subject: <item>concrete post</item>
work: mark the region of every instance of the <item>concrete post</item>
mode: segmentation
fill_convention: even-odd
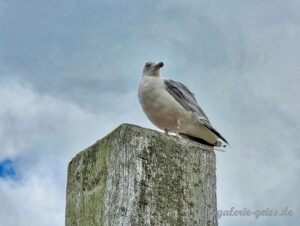
[[[124,123],[108,135],[75,156],[69,164],[68,171],[66,214],[66,226],[130,225],[134,226],[155,225],[168,225],[172,226],[195,225],[200,226],[217,225],[216,176],[216,161],[215,154],[212,148],[183,138],[165,135],[156,131]]]

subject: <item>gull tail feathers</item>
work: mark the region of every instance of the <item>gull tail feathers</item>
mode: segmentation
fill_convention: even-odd
[[[226,146],[227,145],[222,145],[222,142],[220,141],[216,141],[216,143],[212,144],[200,138],[189,135],[183,133],[179,133],[180,136],[187,139],[192,140],[199,143],[212,147],[225,148]]]
[[[230,146],[228,141],[215,129],[209,124],[208,123],[204,123],[204,127],[205,126],[214,133],[214,134],[228,145]],[[219,146],[217,145],[216,145],[214,146]],[[225,146],[226,148],[226,145]]]

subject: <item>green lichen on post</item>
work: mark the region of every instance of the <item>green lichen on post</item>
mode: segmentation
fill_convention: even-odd
[[[211,148],[197,143],[173,136],[168,136],[155,131],[124,123],[107,136],[79,154],[69,163],[68,177],[66,220],[66,226],[127,225],[217,225],[216,207],[216,195],[215,154]]]
[[[109,137],[105,137],[105,138],[97,142],[77,155],[70,163],[68,168],[69,170],[69,177],[67,190],[71,195],[68,197],[76,196],[76,199],[67,199],[66,225],[103,225],[104,217],[104,198],[106,190],[107,168],[107,158],[110,150],[108,142]],[[71,186],[78,188],[74,192]],[[93,214],[97,211],[97,215]]]

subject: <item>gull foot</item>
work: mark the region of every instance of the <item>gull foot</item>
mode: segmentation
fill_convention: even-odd
[[[177,119],[177,125],[176,132],[176,136],[179,136],[180,125],[180,121],[181,120]]]

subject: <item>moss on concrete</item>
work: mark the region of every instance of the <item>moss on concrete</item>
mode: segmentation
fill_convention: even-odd
[[[216,212],[216,187],[215,164],[215,154],[211,148],[185,139],[172,136],[168,136],[155,131],[132,125],[123,124],[107,136],[90,147],[78,154],[69,164],[68,173],[66,219],[66,226],[80,225],[84,226],[105,225],[217,225]]]
[[[104,225],[103,221],[104,217],[104,198],[106,190],[107,168],[107,158],[109,151],[108,136],[78,154],[69,164],[69,167],[67,191],[70,194],[67,199],[66,225]],[[75,197],[75,199],[69,199],[69,197]],[[94,214],[96,211],[97,215]]]

